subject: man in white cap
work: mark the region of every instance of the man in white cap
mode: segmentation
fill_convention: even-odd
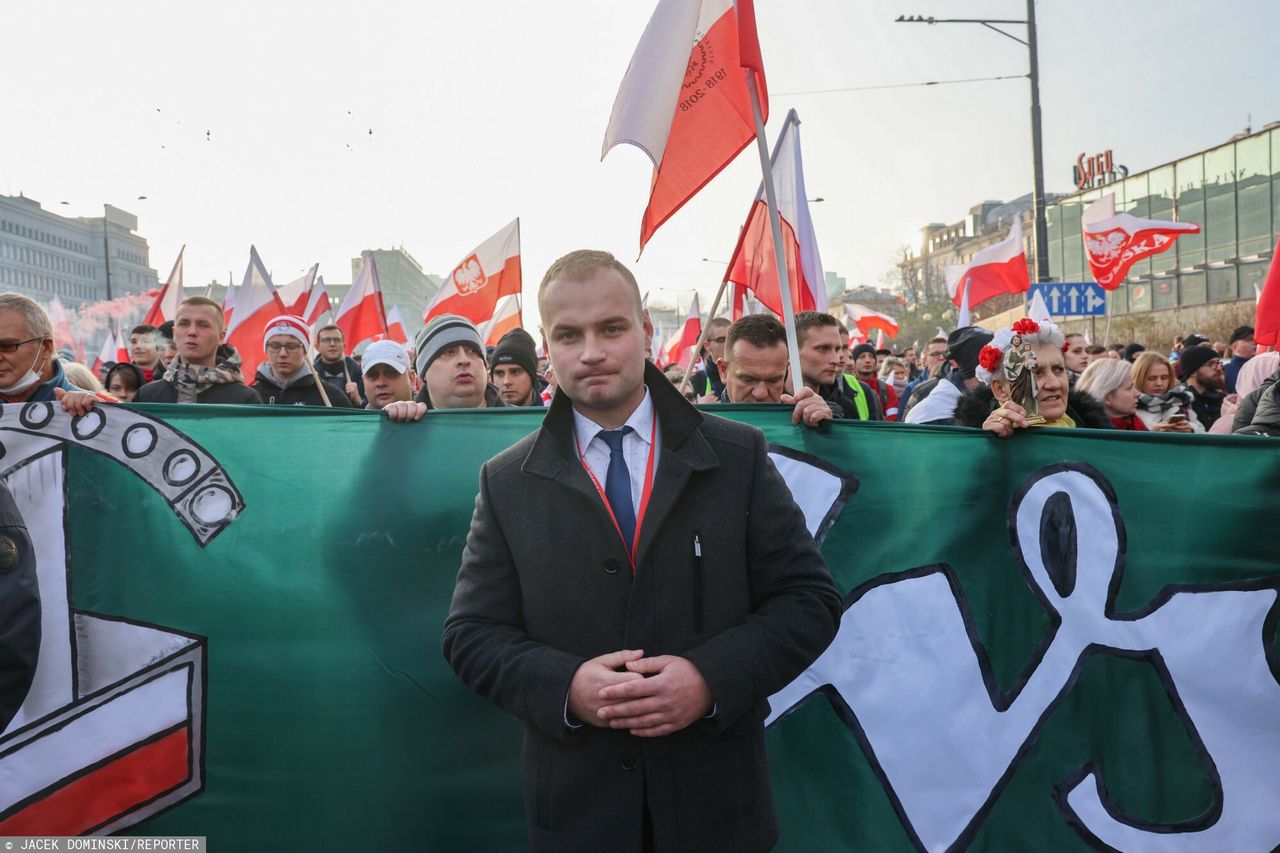
[[[477,328],[469,319],[455,315],[441,315],[433,319],[417,333],[415,342],[416,366],[424,385],[413,402],[397,402],[386,405],[383,410],[393,421],[416,421],[421,419],[429,409],[468,409],[501,407],[505,406],[496,387],[488,383],[483,341]]]
[[[413,405],[412,373],[409,356],[404,346],[391,340],[382,340],[370,344],[364,352],[362,364],[365,391],[369,401],[366,407],[371,410],[382,410],[389,405],[398,402]]]
[[[304,405],[351,408],[353,404],[341,388],[317,379],[306,357],[310,331],[304,321],[291,315],[281,315],[271,319],[264,332],[264,349],[268,359],[258,367],[253,388],[265,403],[275,405]]]

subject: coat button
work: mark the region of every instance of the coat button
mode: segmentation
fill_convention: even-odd
[[[20,557],[17,546],[14,540],[7,536],[0,536],[0,572],[7,573],[13,571],[19,565]]]
[[[631,755],[624,755],[619,758],[619,765],[623,770],[628,771],[635,770],[638,765],[637,759]]]
[[[604,560],[602,565],[605,572],[611,574],[617,573],[621,566],[620,560],[613,557],[609,557]]]

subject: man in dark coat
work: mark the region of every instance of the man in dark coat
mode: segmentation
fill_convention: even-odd
[[[443,637],[444,655],[465,683],[526,723],[523,757],[526,816],[533,850],[757,851],[770,849],[778,838],[762,729],[769,696],[798,676],[835,636],[841,599],[758,430],[698,412],[644,358],[649,327],[632,274],[609,253],[580,251],[555,261],[539,288],[540,311],[559,388],[540,430],[485,463],[473,519]]]
[[[262,403],[259,395],[243,383],[240,371],[240,358],[233,348],[221,343],[225,333],[223,313],[218,303],[203,296],[191,296],[181,301],[175,318],[174,333],[178,353],[162,377],[143,386],[134,399],[134,403],[208,403],[221,404]]]
[[[368,404],[361,367],[352,357],[345,354],[345,341],[343,332],[338,326],[331,324],[320,328],[316,333],[317,355],[312,365],[313,369],[321,380],[343,388],[353,406],[359,408]]]
[[[308,327],[301,319],[290,315],[280,315],[269,322],[264,333],[264,351],[268,358],[258,368],[253,388],[265,403],[272,405],[303,405],[325,407],[354,408],[352,403],[342,388],[327,382],[318,380],[306,357],[309,335]]]

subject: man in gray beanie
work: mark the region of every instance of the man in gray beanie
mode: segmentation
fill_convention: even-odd
[[[413,402],[393,402],[382,409],[392,421],[418,421],[430,409],[471,409],[503,406],[496,388],[486,382],[486,368],[483,343],[479,331],[470,320],[456,315],[442,315],[433,319],[419,331],[415,339],[416,367],[424,385]]]

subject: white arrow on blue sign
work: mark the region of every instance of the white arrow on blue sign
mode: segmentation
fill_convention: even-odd
[[[1033,284],[1027,295],[1029,303],[1039,291],[1052,317],[1075,316],[1105,316],[1106,306],[1106,294],[1104,289],[1095,282],[1046,282]]]

